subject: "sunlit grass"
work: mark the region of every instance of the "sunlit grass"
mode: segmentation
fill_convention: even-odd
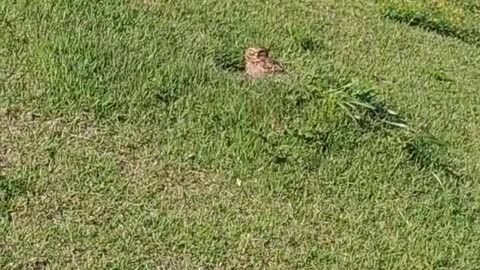
[[[479,263],[479,215],[480,131],[478,96],[480,52],[477,42],[475,1],[462,4],[420,1],[368,1],[359,5],[358,1],[193,1],[59,1],[44,0],[38,1],[0,1],[0,269],[363,269],[474,269]],[[287,68],[287,76],[253,81],[242,76],[242,51],[249,46],[265,46]]]

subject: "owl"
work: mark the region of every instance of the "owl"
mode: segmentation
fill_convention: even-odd
[[[260,48],[252,47],[244,50],[244,59],[245,71],[246,75],[252,78],[256,78],[261,77],[283,73],[285,72],[283,68],[278,61],[277,61],[269,57],[269,50],[265,48]]]

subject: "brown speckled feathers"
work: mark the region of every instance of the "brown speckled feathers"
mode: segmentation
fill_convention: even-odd
[[[268,49],[264,48],[256,48],[252,47],[245,50],[244,55],[245,72],[248,77],[254,78],[277,74],[284,73],[284,69],[279,62],[271,58],[270,58]]]

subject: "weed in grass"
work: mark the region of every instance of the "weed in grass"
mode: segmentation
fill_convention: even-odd
[[[345,78],[332,78],[324,75],[311,81],[310,87],[314,87],[318,84],[323,86],[327,85],[328,89],[322,95],[328,96],[328,99],[332,100],[336,107],[341,109],[353,120],[366,129],[375,127],[378,123],[382,124],[384,128],[408,128],[407,124],[398,113],[390,109],[385,102],[379,101],[369,85],[365,83],[354,80],[350,82]]]
[[[404,148],[407,152],[410,159],[418,166],[422,169],[440,170],[454,176],[460,177],[452,168],[452,166],[447,164],[442,161],[446,154],[445,146],[439,140],[432,136],[421,135],[409,128],[407,122],[396,112],[388,108],[385,102],[380,102],[368,86],[357,81],[353,81],[338,88],[323,92],[321,96],[315,96],[315,99],[328,99],[334,101],[334,108],[339,108],[364,130],[364,132],[375,131],[379,126],[384,130],[400,129],[398,130],[407,137],[401,140],[404,141]],[[322,147],[326,148],[325,140],[328,136],[320,138],[318,133],[315,137],[312,133],[306,136],[299,133],[304,140],[310,143],[322,141]],[[330,80],[325,81],[333,86],[340,85],[342,80]]]
[[[351,97],[345,97],[339,105],[349,116],[364,128],[368,129],[373,128],[379,124],[381,124],[383,128],[408,128],[408,126],[398,113],[388,108],[384,102],[379,102],[371,90],[365,90],[359,91],[355,88],[351,88],[351,85],[346,85],[346,91],[350,92]]]
[[[435,80],[445,82],[455,82],[455,80],[449,76],[446,72],[439,70],[433,70],[429,72],[429,75]]]

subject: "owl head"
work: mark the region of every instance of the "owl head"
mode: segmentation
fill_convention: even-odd
[[[261,60],[269,57],[269,50],[265,48],[257,47],[250,47],[244,51],[244,60],[247,62],[258,60]]]

